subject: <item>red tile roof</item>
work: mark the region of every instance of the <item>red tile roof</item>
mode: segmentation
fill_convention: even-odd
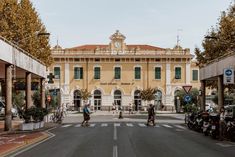
[[[106,48],[109,48],[109,45],[83,45],[81,46],[74,47],[65,49],[67,50],[76,51],[85,51],[85,50],[89,51],[94,50],[98,48],[102,49]],[[136,49],[134,48],[141,50],[147,50],[154,51],[161,50],[165,50],[164,48],[156,47],[157,46],[145,45],[126,45],[128,49]]]

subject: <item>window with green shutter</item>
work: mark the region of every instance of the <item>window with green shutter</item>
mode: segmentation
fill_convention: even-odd
[[[114,71],[115,69],[115,74],[114,78],[117,79],[121,79],[121,68],[119,67],[115,67]]]
[[[181,79],[181,67],[176,67],[175,70],[175,79]]]
[[[54,67],[54,73],[55,79],[60,79],[60,67]]]
[[[100,67],[95,67],[94,70],[94,79],[100,79]]]
[[[74,67],[74,79],[83,79],[83,68],[81,67]]]
[[[193,73],[192,79],[193,81],[197,81],[198,79],[198,70],[192,70],[192,75]]]
[[[135,79],[141,79],[141,67],[135,67]]]
[[[155,67],[155,79],[161,79],[161,67]]]

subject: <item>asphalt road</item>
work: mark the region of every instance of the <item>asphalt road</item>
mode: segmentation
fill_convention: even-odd
[[[79,123],[72,123],[64,124],[51,131],[55,136],[52,138],[32,148],[17,155],[17,157],[156,157],[211,157],[233,157],[235,153],[235,143],[224,141],[225,142],[214,140],[201,134],[187,129],[183,124],[167,123],[160,123],[155,127],[146,127],[143,122],[93,122],[90,127],[81,127]]]

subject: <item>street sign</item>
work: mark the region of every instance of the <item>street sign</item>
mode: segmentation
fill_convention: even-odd
[[[186,93],[187,94],[188,94],[192,87],[191,85],[184,85],[186,86],[182,86],[184,90]]]
[[[224,75],[223,83],[226,84],[234,84],[234,69],[230,68],[225,68],[224,70],[224,74],[223,77]]]
[[[49,95],[47,95],[47,101],[50,102],[51,100],[51,96]]]
[[[188,101],[189,103],[192,99],[191,95],[186,94],[184,97],[184,101],[188,103]]]

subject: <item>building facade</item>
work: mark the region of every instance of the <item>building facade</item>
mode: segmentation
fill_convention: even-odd
[[[125,108],[131,103],[136,111],[146,109],[146,103],[140,99],[140,91],[149,87],[154,88],[157,90],[154,103],[158,108],[162,102],[166,110],[175,110],[175,93],[185,85],[191,85],[194,87],[199,88],[199,69],[192,60],[193,56],[188,49],[182,49],[179,45],[172,49],[167,48],[167,49],[149,45],[127,45],[125,42],[125,36],[118,31],[116,31],[110,38],[110,43],[106,45],[84,45],[76,47],[63,49],[57,45],[52,50],[52,54],[54,62],[49,68],[48,72],[54,74],[56,79],[55,79],[53,84],[48,84],[49,89],[61,88],[61,103],[77,108],[83,106],[83,101],[81,100],[80,93],[81,89],[86,89],[93,95],[89,100],[93,110],[110,110],[113,104],[116,104]]]

